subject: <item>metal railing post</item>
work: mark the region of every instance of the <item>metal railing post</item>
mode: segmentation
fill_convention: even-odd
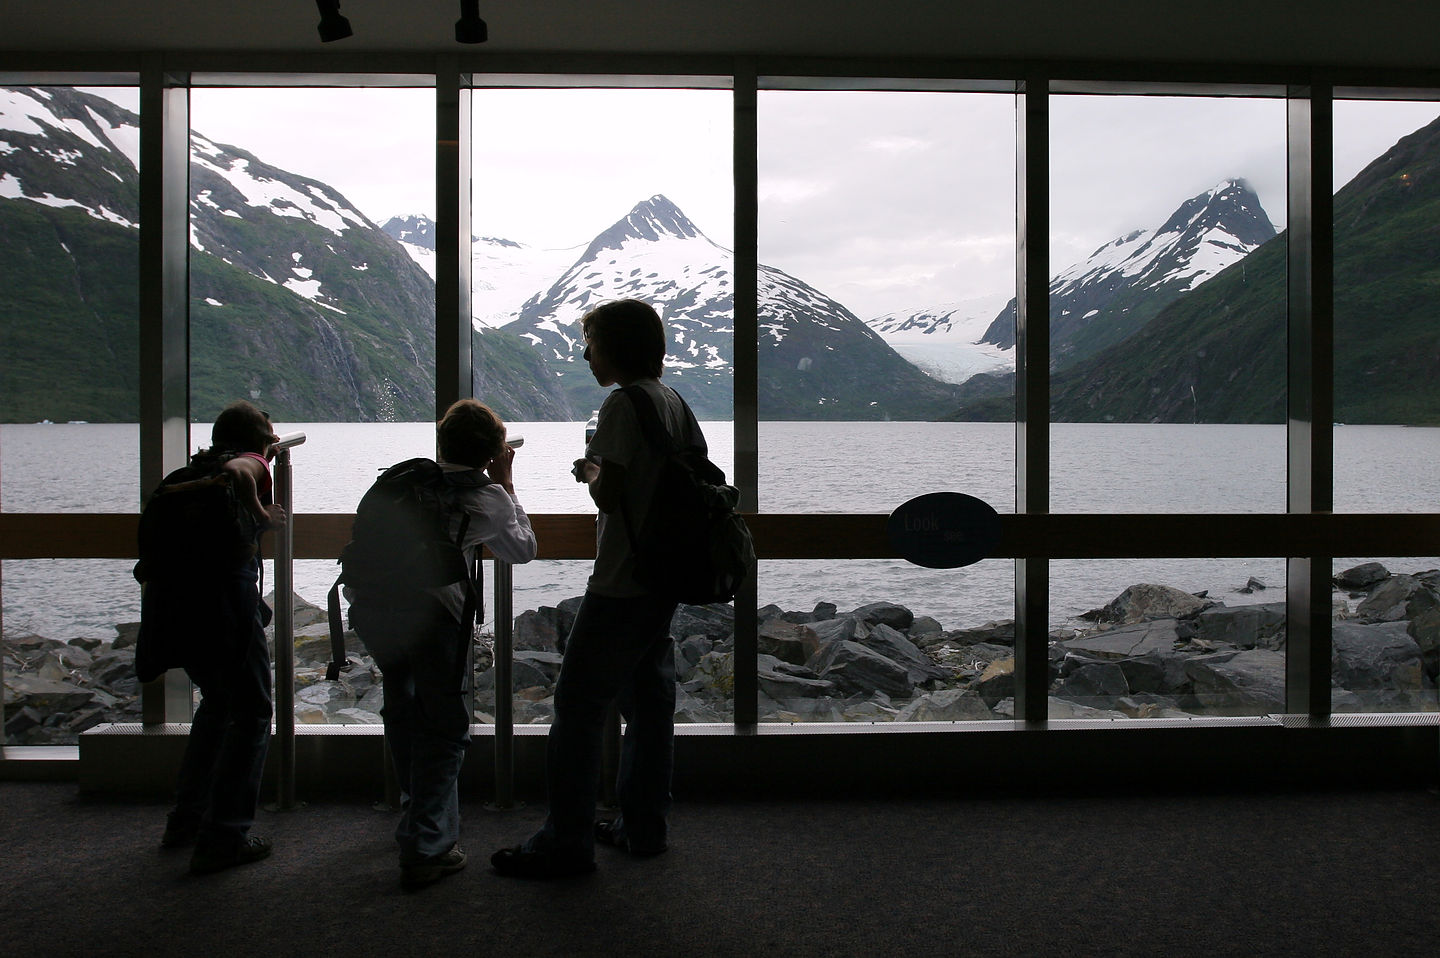
[[[510,563],[496,559],[494,565],[494,623],[495,639],[493,649],[495,712],[495,724],[493,737],[495,793],[492,807],[501,810],[517,808],[514,791],[513,665],[513,613],[512,602],[513,568]]]
[[[274,471],[275,502],[285,510],[286,520],[282,528],[275,531],[274,587],[275,688],[276,741],[279,750],[277,811],[297,808],[295,780],[294,657],[293,529],[293,487],[289,447],[303,443],[306,438],[304,433],[292,433],[280,438],[277,444]]]

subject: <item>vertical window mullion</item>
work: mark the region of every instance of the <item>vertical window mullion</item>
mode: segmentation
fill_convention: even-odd
[[[757,81],[755,63],[747,59],[737,63],[734,77],[733,164],[734,192],[734,397],[734,481],[741,494],[741,511],[758,511],[758,224]],[[758,575],[751,576],[735,599],[734,724],[752,726],[758,722]]]
[[[436,282],[435,309],[436,361],[436,419],[440,418],[454,401],[473,396],[472,349],[471,235],[472,187],[471,99],[470,76],[461,74],[453,57],[443,58],[436,76]]]
[[[169,472],[185,464],[189,447],[189,76],[166,73],[159,55],[149,58],[141,75],[140,209],[139,276],[140,485],[142,498]],[[192,712],[190,683],[181,670],[172,670],[142,688],[142,717],[147,724],[189,720]]]
[[[1049,244],[1049,127],[1048,78],[1029,77],[1017,97],[1016,154],[1017,161],[1016,412],[1017,469],[1016,511],[1025,515],[1043,515],[1049,512],[1049,358],[1050,344],[1048,310]],[[1048,557],[1016,558],[1016,690],[1015,717],[1024,722],[1044,722],[1048,714]]]
[[[1288,108],[1287,322],[1288,326],[1288,513],[1299,515],[1329,514],[1333,509],[1333,86],[1317,82],[1290,89]],[[1330,589],[1332,556],[1309,555],[1288,557],[1287,594],[1286,710],[1320,719],[1331,712],[1330,669],[1331,646]]]

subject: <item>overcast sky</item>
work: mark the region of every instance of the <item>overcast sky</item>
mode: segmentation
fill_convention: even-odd
[[[1003,95],[918,93],[816,93],[761,91],[759,113],[760,261],[787,270],[869,319],[884,312],[1008,294],[1014,283],[1014,97]],[[583,245],[645,198],[662,192],[720,245],[732,246],[730,97],[727,91],[601,90],[498,90],[476,92],[476,232],[549,248]],[[1051,105],[1052,272],[1058,272],[1124,232],[1158,226],[1181,202],[1233,176],[1250,180],[1277,229],[1285,224],[1285,103],[1274,99],[1056,96]],[[433,90],[301,90],[195,89],[192,95],[192,126],[212,139],[244,148],[275,165],[332,184],[376,223],[403,212],[434,214]],[[1341,102],[1336,104],[1336,188],[1401,137],[1440,116],[1440,103]],[[492,194],[478,191],[486,183],[500,184]]]

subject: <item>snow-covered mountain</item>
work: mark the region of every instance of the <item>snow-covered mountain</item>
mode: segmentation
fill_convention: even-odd
[[[638,297],[655,305],[670,332],[666,363],[667,374],[707,397],[719,381],[729,379],[733,354],[733,289],[730,272],[731,254],[700,232],[667,198],[657,195],[637,205],[629,214],[595,237],[570,266],[523,303],[517,318],[503,328],[530,342],[568,387],[578,381],[587,394],[595,386],[581,357],[583,342],[578,321],[586,310],[607,300]],[[710,403],[691,398],[698,411]]]
[[[582,247],[551,249],[535,247],[507,239],[485,236],[472,238],[472,316],[477,329],[500,327],[518,318],[522,305],[538,291],[547,288],[580,254]],[[429,217],[417,214],[388,219],[381,229],[398,241],[416,263],[434,280],[436,276],[435,224]]]
[[[1159,227],[1133,231],[1102,246],[1083,261],[1058,274],[1050,284],[1051,343],[1056,367],[1063,367],[1128,337],[1173,301],[1235,263],[1277,234],[1251,185],[1243,179],[1230,179],[1185,201]],[[1014,345],[1014,302],[1013,298],[990,325],[981,341],[1006,349]]]
[[[1013,347],[1006,348],[980,341],[1006,300],[1005,295],[998,294],[924,309],[893,312],[865,321],[899,354],[930,375],[944,382],[961,384],[976,374],[1014,367]]]
[[[553,284],[525,303],[517,320],[503,328],[531,342],[551,365],[578,407],[596,407],[600,393],[580,356],[584,348],[578,322],[585,311],[609,299],[640,298],[655,305],[668,329],[667,380],[685,393],[698,415],[729,417],[732,413],[734,350],[732,252],[714,243],[663,195],[645,200],[594,239],[584,252]],[[910,365],[846,308],[809,285],[777,269],[762,265],[759,274],[759,406],[762,419],[931,418],[950,400],[950,390]]]
[[[434,289],[422,270],[331,186],[272,166],[253,154],[192,131],[190,146],[190,277],[191,412],[206,419],[232,398],[255,398],[279,421],[431,418],[434,392]],[[0,88],[0,261],[7,265],[7,356],[26,358],[0,378],[0,415],[16,418],[134,419],[138,297],[138,116],[97,95],[66,87]]]
[[[22,200],[54,209],[76,209],[97,220],[138,230],[138,196],[136,191],[139,156],[139,119],[132,113],[98,97],[81,98],[62,88],[21,87],[0,89],[0,199]],[[55,170],[69,170],[65,188],[55,191]]]

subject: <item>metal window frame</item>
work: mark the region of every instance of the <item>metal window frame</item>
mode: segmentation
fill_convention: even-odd
[[[821,60],[787,57],[444,56],[329,57],[307,55],[143,54],[10,57],[0,72],[4,83],[139,84],[141,95],[141,485],[146,490],[188,453],[188,90],[201,85],[437,86],[437,228],[442,248],[437,285],[437,411],[474,390],[466,372],[472,348],[469,315],[470,156],[469,89],[500,85],[722,87],[728,77],[735,103],[736,336],[755,338],[756,178],[755,98],[758,88],[1015,91],[1017,99],[1017,338],[1023,360],[1017,381],[1017,515],[1006,524],[1016,538],[1008,550],[1016,558],[1017,718],[1044,726],[1049,559],[1086,551],[1084,541],[1106,518],[1049,515],[1048,327],[1029,320],[1048,313],[1048,98],[1069,93],[1149,93],[1155,95],[1282,95],[1287,99],[1289,187],[1289,410],[1287,432],[1290,483],[1284,524],[1275,517],[1228,516],[1237,528],[1289,530],[1289,554],[1287,708],[1315,720],[1329,720],[1329,582],[1336,535],[1355,535],[1405,551],[1424,538],[1408,526],[1434,526],[1433,516],[1333,517],[1333,254],[1331,176],[1334,98],[1440,99],[1440,72],[1365,70],[1320,72],[1300,68],[1022,62]],[[736,482],[752,510],[759,494],[755,351],[736,349],[735,415]],[[756,724],[754,584],[737,608],[737,729]],[[189,695],[146,689],[146,722],[188,715]],[[1194,529],[1188,517],[1122,516],[1134,533],[1153,518],[1167,528]],[[811,517],[836,526],[872,517]],[[18,558],[41,546],[23,543],[5,553]],[[784,517],[756,517],[760,527],[782,527]],[[1158,550],[1144,544],[1128,551],[1140,557]],[[0,514],[5,528],[31,526]]]

